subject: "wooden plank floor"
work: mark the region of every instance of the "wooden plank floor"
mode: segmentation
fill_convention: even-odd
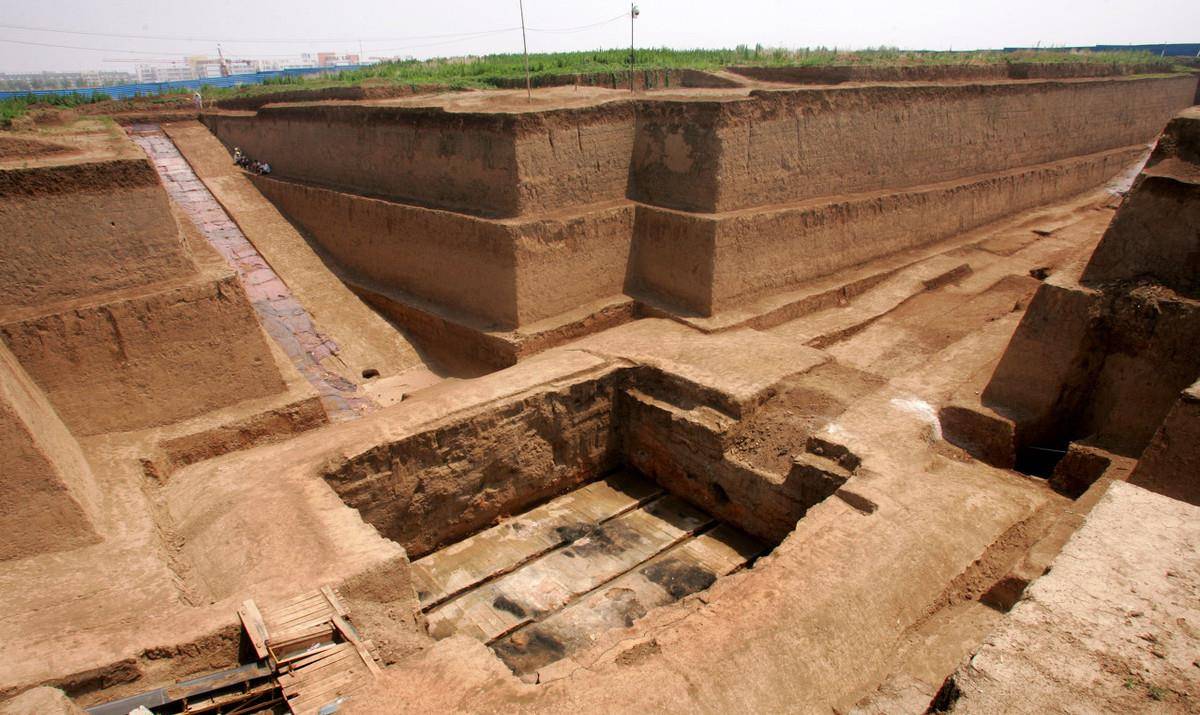
[[[372,676],[359,652],[351,642],[329,646],[294,663],[291,672],[277,676],[286,704],[294,715],[308,715],[318,712],[322,706],[344,697],[367,684]]]
[[[597,525],[637,507],[662,493],[651,481],[620,471],[610,477],[590,484],[414,562],[411,570],[422,608],[426,610],[455,594],[511,570],[544,553],[568,543]]]
[[[588,647],[602,634],[610,630],[630,627],[650,610],[706,589],[718,578],[740,568],[766,549],[763,544],[730,526],[720,525],[666,551],[647,563],[598,588],[541,621],[525,624],[494,643],[493,650],[518,674],[531,673],[544,666]]]
[[[732,527],[718,524],[709,516],[636,475],[621,474],[575,491],[416,562],[417,581],[432,636],[440,638],[463,633],[491,645],[516,672],[527,673],[590,644],[602,632],[627,626],[651,609],[707,588],[717,578],[739,568],[767,549],[764,545]]]
[[[461,632],[488,643],[518,626],[557,610],[572,599],[631,569],[711,523],[711,518],[672,496],[664,496],[604,523],[571,544],[552,551],[495,580],[483,584],[431,610],[428,615],[430,633],[438,638]]]

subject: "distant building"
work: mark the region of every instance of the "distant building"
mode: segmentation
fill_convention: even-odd
[[[129,72],[111,71],[94,71],[67,72],[7,73],[0,73],[0,91],[11,91],[53,89],[69,89],[127,84],[135,81],[135,76]]]
[[[67,73],[46,72],[33,74],[7,75],[0,73],[0,90],[25,90],[103,86],[134,83],[160,83],[178,81],[216,79],[223,76],[220,58],[202,54],[179,59],[154,60],[137,64],[133,73],[94,71]],[[265,60],[249,58],[225,58],[228,74],[237,75],[294,68],[338,67],[360,64],[360,55],[353,53],[320,52],[316,53],[302,53],[294,57]]]
[[[136,81],[140,83],[153,83],[196,79],[195,71],[192,65],[183,61],[165,61],[160,63],[148,64],[140,64],[135,67]]]
[[[321,67],[356,65],[359,64],[359,54],[342,54],[325,52],[317,54],[317,62],[316,66]]]

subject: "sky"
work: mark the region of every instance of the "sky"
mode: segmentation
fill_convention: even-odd
[[[61,71],[100,69],[132,71],[136,62],[215,52],[219,40],[227,56],[254,58],[282,57],[317,51],[357,52],[361,46],[366,56],[446,56],[521,51],[519,0],[227,0],[0,0],[0,72]],[[904,49],[978,49],[1011,46],[1057,46],[1200,41],[1200,0],[825,0],[819,3],[789,0],[639,0],[640,16],[634,24],[638,47],[731,47],[741,44],[777,47],[833,47],[853,49],[890,45]],[[524,0],[530,52],[629,46],[629,3],[618,0]]]

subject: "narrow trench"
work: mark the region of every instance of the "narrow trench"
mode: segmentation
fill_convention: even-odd
[[[1067,443],[1042,445],[1027,445],[1020,448],[1016,451],[1014,469],[1022,474],[1047,479],[1052,477],[1057,466],[1067,454]]]

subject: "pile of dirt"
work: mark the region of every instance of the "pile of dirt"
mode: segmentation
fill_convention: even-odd
[[[737,424],[731,439],[731,451],[750,465],[778,474],[786,474],[791,466],[792,455],[803,450],[808,437],[821,431],[856,400],[880,388],[886,381],[882,377],[831,361],[785,381],[781,392]]]

